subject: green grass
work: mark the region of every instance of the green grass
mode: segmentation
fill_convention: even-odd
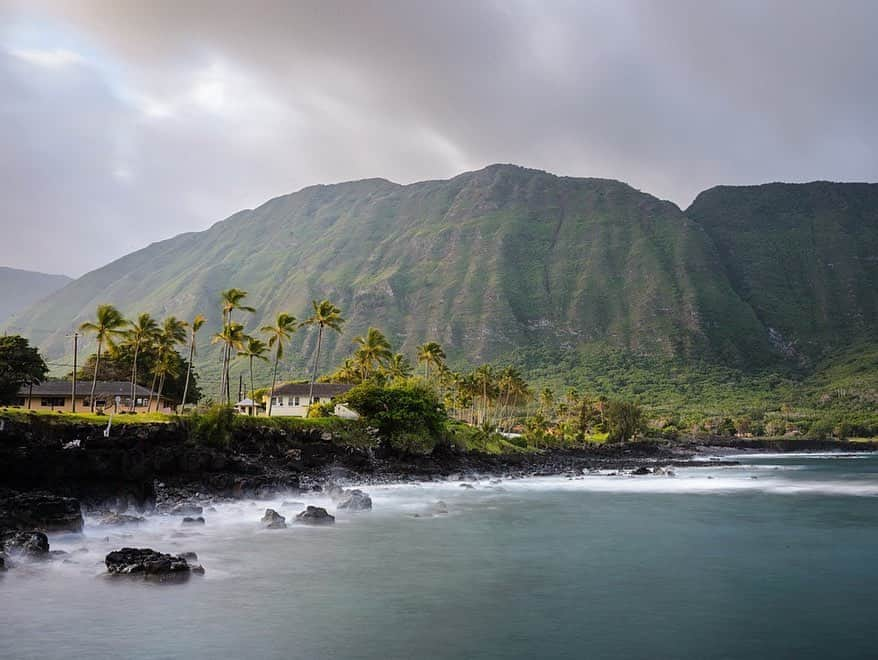
[[[0,417],[17,421],[38,420],[61,424],[86,423],[96,425],[106,425],[110,419],[110,415],[103,415],[88,413],[55,412],[47,411],[30,410],[14,407],[1,407],[0,412]],[[139,413],[135,415],[117,414],[112,416],[112,425],[135,425],[176,422],[177,416],[158,413]]]

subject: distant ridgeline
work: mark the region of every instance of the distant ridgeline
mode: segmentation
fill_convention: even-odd
[[[306,317],[312,298],[328,298],[342,309],[347,322],[344,334],[327,333],[322,350],[328,370],[351,351],[351,339],[371,325],[381,328],[397,349],[410,354],[422,341],[440,341],[453,365],[514,361],[546,382],[648,395],[703,396],[699,378],[724,386],[781,388],[789,377],[808,378],[816,393],[842,382],[867,388],[876,386],[876,323],[878,319],[878,185],[825,183],[719,187],[702,192],[687,211],[613,180],[563,177],[510,165],[495,165],[448,180],[401,185],[380,179],[310,187],[234,215],[202,232],[185,234],[151,245],[80,278],[18,316],[15,323],[52,359],[70,354],[66,333],[93,314],[98,303],[112,303],[130,315],[142,311],[191,319],[197,313],[206,314],[211,332],[220,325],[219,291],[233,286],[245,290],[257,313],[239,315],[250,330],[269,323],[280,310]],[[287,369],[299,376],[316,346],[316,333],[299,331],[288,352]],[[199,371],[218,370],[217,350],[205,347],[199,354]]]

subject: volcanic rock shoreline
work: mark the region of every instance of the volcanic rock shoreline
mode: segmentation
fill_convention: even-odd
[[[8,420],[0,434],[0,496],[40,491],[80,500],[85,510],[148,511],[207,496],[225,498],[267,498],[278,492],[317,490],[331,483],[384,483],[485,475],[516,477],[577,473],[593,469],[632,470],[640,466],[704,465],[690,460],[698,452],[737,451],[875,451],[874,443],[842,443],[833,441],[712,439],[684,442],[651,441],[499,456],[459,452],[443,446],[426,455],[401,453],[383,442],[377,449],[348,446],[328,432],[317,429],[282,429],[270,426],[236,430],[227,447],[191,443],[184,429],[174,424],[148,424],[116,427],[111,437],[105,439],[102,428],[88,424],[54,424],[38,420],[20,421]],[[50,506],[51,514],[60,518],[62,528],[76,528],[76,512],[60,499],[48,505],[43,499],[34,506]],[[25,519],[14,527],[30,526],[28,507],[15,506],[14,516]]]

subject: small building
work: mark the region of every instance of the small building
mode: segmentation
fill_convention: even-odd
[[[24,387],[19,390],[16,402],[17,406],[31,410],[71,412],[73,400],[72,381],[46,381],[32,387]],[[110,413],[129,411],[131,407],[131,383],[123,381],[97,381],[95,389],[95,409]],[[146,412],[148,403],[152,397],[152,411],[173,412],[173,402],[163,395],[157,406],[156,395],[144,386],[135,385],[135,412]],[[92,382],[88,380],[79,380],[76,384],[76,412],[89,412]]]
[[[234,407],[238,413],[250,416],[256,416],[263,414],[264,406],[260,403],[256,402],[249,398],[245,398],[236,403]]]
[[[310,387],[310,383],[289,383],[275,388],[270,408],[272,416],[285,416],[306,417],[311,403],[327,403],[350,390],[352,386],[348,384],[330,383],[314,383],[312,399],[309,404],[308,398]]]

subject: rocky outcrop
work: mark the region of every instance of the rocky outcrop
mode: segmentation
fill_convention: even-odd
[[[100,526],[109,526],[132,525],[139,524],[146,521],[146,517],[115,513],[110,513],[102,518],[99,523]]]
[[[185,526],[200,525],[204,525],[205,521],[204,517],[200,516],[194,517],[187,516],[182,519],[181,525]]]
[[[125,575],[136,576],[161,581],[185,579],[193,572],[193,568],[184,557],[161,553],[148,548],[123,548],[106,555],[105,562],[108,572],[112,575]]]
[[[33,558],[46,558],[49,554],[49,544],[47,536],[43,533],[38,531],[18,531],[16,532],[7,532],[0,536],[0,550],[6,554],[10,555],[14,554],[21,555]]]
[[[81,532],[83,527],[83,519],[79,503],[76,499],[54,495],[43,492],[28,492],[22,493],[7,491],[0,493],[0,530],[24,530],[35,529],[47,532]]]
[[[320,525],[334,524],[336,518],[331,515],[323,508],[308,505],[306,510],[298,513],[294,521],[301,524]]]
[[[358,489],[346,491],[341,499],[337,501],[337,509],[351,511],[366,511],[372,509],[372,501],[369,495]]]
[[[272,509],[266,509],[265,513],[260,522],[268,529],[281,529],[286,528],[286,518]]]

